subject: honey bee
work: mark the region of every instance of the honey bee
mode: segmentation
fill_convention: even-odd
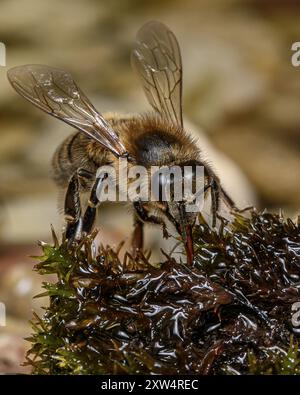
[[[11,84],[18,93],[40,109],[76,128],[76,132],[66,138],[56,151],[53,158],[53,177],[57,185],[66,189],[64,205],[64,211],[66,223],[66,238],[72,242],[91,232],[99,203],[97,191],[103,180],[103,175],[97,177],[97,171],[101,166],[109,164],[117,167],[118,158],[127,158],[129,166],[142,165],[148,168],[155,165],[164,166],[204,166],[205,194],[210,190],[212,219],[212,225],[215,226],[221,199],[231,209],[236,209],[235,204],[222,187],[220,181],[210,166],[201,157],[201,152],[195,142],[183,127],[182,106],[182,63],[179,45],[173,32],[162,23],[154,21],[146,24],[139,30],[136,42],[131,55],[132,64],[140,79],[147,98],[154,111],[143,115],[118,116],[114,115],[104,117],[95,108],[81,90],[68,72],[44,65],[27,65],[15,67],[8,71],[8,78]],[[182,237],[186,251],[188,264],[193,264],[193,250],[192,229],[197,215],[186,211],[186,200],[180,201],[143,201],[137,200],[133,202],[135,223],[133,236],[134,250],[143,248],[143,223],[148,222],[162,226],[166,231],[166,220],[170,221]],[[81,191],[88,191],[90,195],[86,209],[82,210]]]

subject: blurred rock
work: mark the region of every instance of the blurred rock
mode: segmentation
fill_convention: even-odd
[[[262,200],[267,203],[269,207],[288,207],[295,210],[299,205],[300,199],[299,178],[299,174],[296,169],[300,169],[300,157],[297,146],[288,146],[275,136],[272,139],[261,130],[255,130],[239,126],[238,128],[231,128],[225,129],[223,134],[216,136],[216,140],[217,144],[230,154],[232,158],[242,166],[250,180],[260,193]]]
[[[24,357],[26,349],[24,344],[24,340],[18,337],[10,335],[2,335],[0,332],[0,374],[3,373],[7,374],[9,373],[13,374],[18,373],[28,373],[29,369],[25,367],[20,366],[24,361]]]
[[[46,305],[49,301],[45,298],[38,298],[34,299],[35,296],[43,292],[42,283],[41,279],[33,269],[34,259],[29,255],[40,254],[40,250],[37,248],[21,246],[14,246],[14,248],[9,248],[2,250],[2,256],[0,268],[0,301],[5,305],[7,317],[8,316],[15,319],[29,320],[31,318],[33,310],[40,311],[41,306]],[[53,279],[50,275],[46,280],[52,281]]]

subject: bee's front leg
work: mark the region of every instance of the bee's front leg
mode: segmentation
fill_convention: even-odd
[[[216,180],[212,179],[210,184],[211,190],[211,202],[212,222],[212,227],[215,227],[216,225],[217,215],[219,211],[220,201],[220,188],[219,184]]]
[[[92,180],[94,176],[91,172],[80,167],[73,175],[70,180],[68,186],[65,197],[65,201],[64,208],[65,219],[67,223],[66,228],[66,237],[71,244],[75,240],[80,240],[82,231],[82,211],[80,197],[80,185],[88,180]]]
[[[148,209],[143,205],[142,201],[138,200],[132,203],[134,207],[136,212],[135,229],[134,229],[132,241],[132,245],[134,252],[138,249],[143,249],[143,223],[146,222],[154,224],[161,225],[163,230],[164,237],[166,238],[169,236],[167,231],[165,222],[164,222],[163,218],[150,214]]]
[[[228,207],[233,211],[239,213],[244,213],[244,212],[249,210],[253,210],[255,208],[252,206],[248,206],[242,209],[241,209],[237,207],[232,199],[223,188],[221,188],[221,192],[223,200]]]
[[[97,208],[100,202],[100,197],[103,184],[103,181],[108,177],[107,173],[101,173],[96,179],[91,190],[90,196],[88,201],[88,205],[83,216],[82,221],[82,233],[85,234],[89,234],[91,231],[95,220]]]
[[[134,229],[132,237],[132,248],[134,256],[137,250],[141,250],[143,249],[144,239],[144,224],[137,215],[136,217],[135,215]]]
[[[65,197],[64,208],[64,212],[66,223],[67,223],[66,228],[66,237],[70,243],[77,238],[78,234],[77,230],[80,226],[81,218],[81,206],[79,190],[79,180],[77,171],[71,178],[69,182]]]

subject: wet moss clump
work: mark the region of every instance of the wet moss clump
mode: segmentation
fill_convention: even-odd
[[[120,260],[118,251],[103,247],[94,252],[93,241],[94,235],[89,236],[78,246],[69,248],[66,241],[58,242],[55,235],[53,245],[42,244],[43,254],[35,268],[40,274],[53,273],[57,275],[57,283],[44,283],[45,292],[50,298],[50,304],[42,318],[35,315],[33,322],[32,347],[27,356],[27,364],[31,365],[35,374],[131,374],[142,373],[179,374],[300,374],[300,357],[297,339],[300,329],[292,325],[293,304],[300,301],[300,224],[277,215],[252,211],[245,215],[235,214],[231,222],[222,220],[219,230],[213,229],[200,216],[200,225],[194,228],[195,252],[195,261],[192,267],[181,263],[166,254],[166,260],[154,268],[143,253],[134,258],[128,253]]]

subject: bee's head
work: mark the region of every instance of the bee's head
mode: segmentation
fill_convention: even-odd
[[[158,171],[153,174],[152,181],[152,190],[154,194],[154,198],[160,202],[165,203],[168,208],[168,212],[176,223],[182,223],[183,219],[189,223],[193,222],[195,217],[202,207],[202,199],[204,195],[205,185],[206,181],[204,167],[200,162],[194,161],[190,161],[183,164],[160,167]]]
[[[206,179],[205,178],[204,166],[198,162],[194,161],[178,165],[174,165],[162,168],[154,175],[154,190],[156,186],[156,195],[160,203],[164,206],[166,215],[176,228],[181,235],[186,245],[191,243],[191,237],[192,227],[199,212],[202,209],[203,203]]]

